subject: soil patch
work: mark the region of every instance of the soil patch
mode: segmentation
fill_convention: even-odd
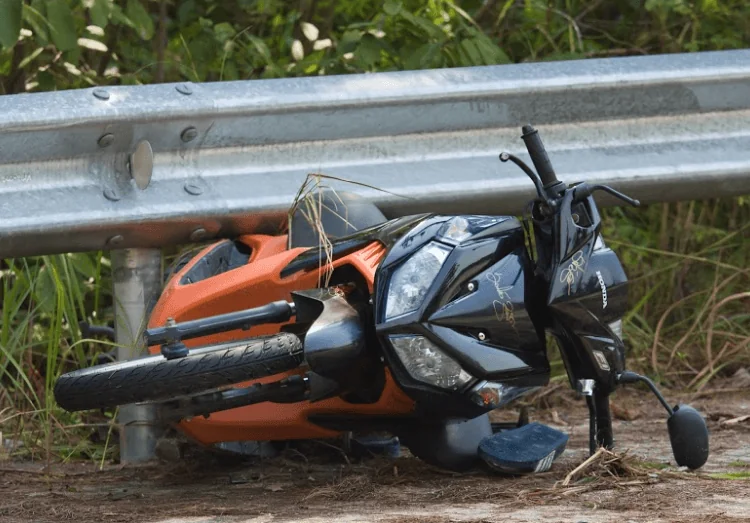
[[[613,398],[617,455],[601,455],[589,467],[570,475],[588,458],[586,408],[579,402],[562,400],[544,410],[531,409],[530,417],[566,431],[572,437],[567,450],[548,473],[510,479],[480,470],[458,475],[438,470],[413,458],[348,460],[338,451],[313,456],[298,451],[260,462],[240,462],[199,452],[177,463],[122,467],[108,464],[102,471],[92,463],[57,464],[48,473],[38,463],[0,462],[0,523],[76,521],[80,523],[119,522],[175,523],[284,522],[328,523],[332,521],[405,523],[492,522],[600,522],[617,521],[750,523],[750,457],[750,419],[726,423],[750,414],[750,395],[724,393],[691,400],[708,418],[711,432],[711,457],[700,473],[681,472],[673,466],[663,410],[651,397],[633,391]],[[509,419],[518,414],[510,411],[492,417]]]

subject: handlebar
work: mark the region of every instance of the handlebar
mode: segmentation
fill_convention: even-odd
[[[523,134],[522,137],[535,168],[540,177],[542,182],[545,187],[558,183],[558,180],[537,130],[532,125],[526,125],[522,127]]]
[[[146,330],[144,334],[147,346],[172,343],[177,341],[207,336],[239,329],[247,330],[253,326],[268,323],[282,323],[287,321],[297,312],[294,303],[281,300],[269,303],[260,307],[177,323],[169,318],[165,326],[154,327]]]
[[[603,191],[608,193],[615,197],[620,199],[632,206],[637,207],[641,206],[639,200],[630,197],[608,186],[596,184],[597,185],[590,185],[584,182],[575,186],[574,193],[574,201],[579,202],[584,200],[596,191]]]
[[[536,173],[526,164],[521,160],[513,155],[506,152],[500,153],[500,160],[504,162],[511,161],[521,168],[532,181],[537,189],[538,199],[546,204],[546,213],[553,213],[557,206],[557,202],[569,189],[574,191],[573,202],[578,203],[586,199],[596,191],[604,191],[634,206],[639,206],[640,202],[608,186],[598,184],[590,185],[585,182],[568,187],[558,180],[547,154],[539,133],[532,125],[523,125],[522,130],[522,137],[530,157],[537,172]]]

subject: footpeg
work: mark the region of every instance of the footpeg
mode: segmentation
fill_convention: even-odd
[[[536,422],[514,429],[503,431],[483,439],[480,443],[478,451],[480,456],[492,469],[505,474],[524,474],[548,471],[552,464],[564,451],[569,438],[567,434]]]

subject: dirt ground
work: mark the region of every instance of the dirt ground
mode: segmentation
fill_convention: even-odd
[[[673,467],[663,411],[652,396],[635,391],[613,399],[617,453],[625,451],[639,471],[614,478],[603,465],[573,479],[568,486],[560,485],[567,475],[587,458],[587,418],[583,404],[565,395],[544,409],[531,409],[531,418],[568,432],[571,438],[566,452],[547,473],[527,477],[507,478],[483,470],[459,475],[435,470],[408,456],[389,461],[384,458],[349,459],[337,450],[313,457],[296,451],[261,463],[221,459],[198,452],[179,462],[133,467],[109,465],[101,471],[92,463],[59,464],[47,473],[36,463],[0,462],[0,521],[17,523],[50,521],[175,523],[364,522],[410,523],[489,522],[692,522],[750,522],[750,417],[750,393],[720,392],[690,401],[708,417],[711,434],[711,457],[700,473],[683,472]],[[518,413],[508,411],[497,416],[508,420]]]

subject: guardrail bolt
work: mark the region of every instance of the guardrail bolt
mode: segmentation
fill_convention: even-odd
[[[191,126],[184,129],[181,135],[181,140],[186,143],[191,141],[197,137],[198,133],[196,128]]]
[[[114,135],[109,133],[101,136],[98,141],[98,146],[102,148],[105,148],[111,145],[114,141]]]
[[[207,235],[207,231],[203,228],[197,228],[191,233],[189,237],[190,241],[197,242],[203,240]]]
[[[146,140],[141,140],[137,145],[134,151],[129,156],[127,163],[128,171],[135,182],[137,187],[141,190],[145,190],[149,185],[153,174],[153,151],[150,143]]]
[[[114,247],[116,247],[122,244],[125,238],[121,235],[115,235],[107,240],[107,246]]]
[[[99,88],[93,91],[93,95],[97,98],[101,100],[109,100],[110,96],[110,94],[104,89]]]
[[[119,201],[121,198],[117,191],[111,188],[107,188],[105,189],[104,190],[104,195],[108,200],[113,201]]]
[[[184,95],[191,95],[193,92],[192,88],[187,84],[180,84],[176,86],[176,90],[180,93]]]
[[[192,195],[200,195],[203,193],[203,189],[197,185],[192,183],[186,183],[184,186],[184,190],[188,193]]]

